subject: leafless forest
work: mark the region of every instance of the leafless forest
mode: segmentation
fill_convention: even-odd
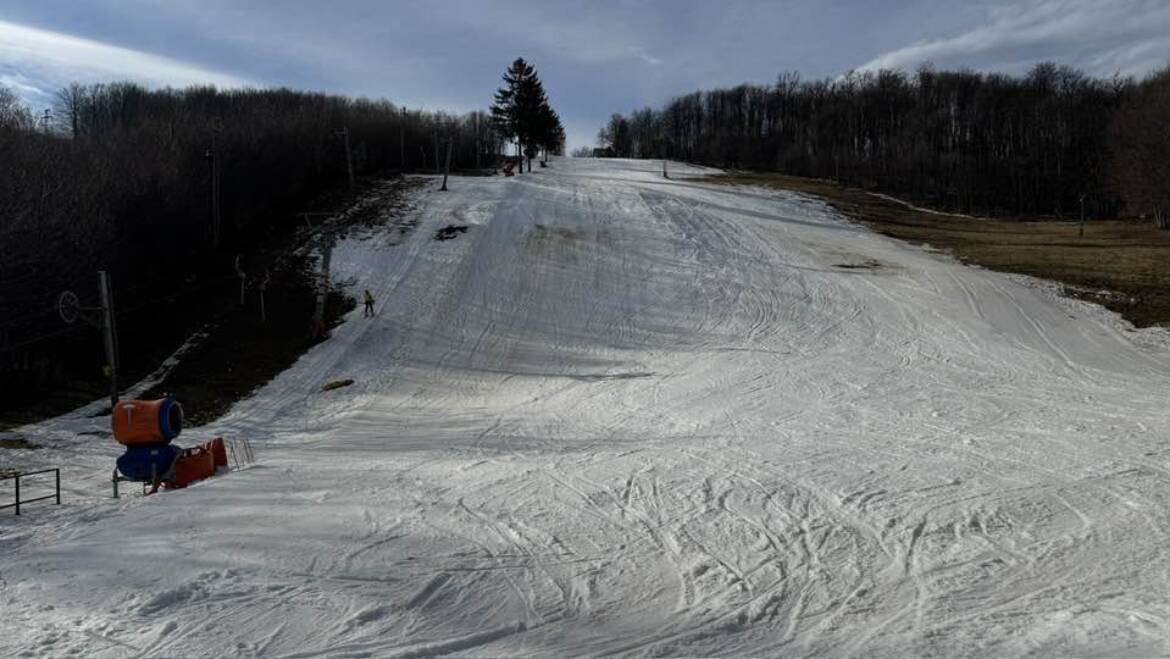
[[[270,234],[297,222],[295,213],[320,196],[348,188],[345,134],[347,130],[355,176],[404,170],[434,172],[450,138],[454,170],[489,166],[499,143],[487,112],[458,116],[410,110],[382,101],[358,100],[283,89],[224,91],[208,88],[150,91],[133,83],[71,85],[59,92],[48,122],[22,105],[13,90],[0,89],[0,233],[0,382],[0,389],[35,390],[37,384],[59,387],[77,375],[101,377],[102,360],[96,333],[82,323],[66,326],[58,316],[55,301],[61,290],[76,290],[83,304],[97,302],[95,270],[111,271],[122,330],[172,334],[189,306],[203,304],[220,288],[230,291],[236,284],[235,257],[248,254]]]
[[[601,153],[640,158],[671,158],[724,167],[771,170],[862,185],[952,210],[1018,216],[1080,217],[1082,198],[1089,218],[1113,217],[1119,214],[1158,216],[1170,210],[1166,155],[1170,149],[1170,70],[1163,70],[1140,82],[1127,78],[1096,79],[1071,68],[1040,63],[1022,77],[966,71],[936,71],[926,66],[912,75],[897,71],[854,73],[835,80],[803,81],[796,74],[782,74],[774,85],[747,85],[685,94],[658,109],[645,108],[626,116],[614,115],[598,136]]]

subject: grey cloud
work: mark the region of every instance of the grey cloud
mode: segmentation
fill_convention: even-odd
[[[178,60],[66,34],[0,21],[0,81],[21,91],[25,96],[43,102],[52,90],[72,81],[100,81],[132,79],[156,86],[182,86],[194,84],[211,84],[220,86],[237,87],[252,85],[253,81],[237,75],[209,70]]]
[[[929,61],[941,68],[965,66],[981,69],[1017,69],[1046,59],[1077,66],[1097,75],[1121,74],[1141,74],[1170,61],[1170,4],[1151,0],[1116,0],[1108,2],[1084,0],[1044,0],[990,10],[987,22],[952,37],[929,40],[883,53],[862,64],[861,69],[895,68],[910,69]]]
[[[911,68],[928,59],[940,67],[1019,70],[1046,58],[1107,75],[1117,70],[1139,74],[1162,63],[1170,50],[1170,3],[1149,0],[1009,2],[999,0],[701,0],[534,2],[530,0],[349,0],[335,4],[313,0],[72,0],[0,7],[0,21],[54,35],[40,40],[45,57],[13,56],[7,33],[0,33],[0,81],[18,88],[29,99],[42,99],[67,81],[134,78],[157,84],[248,82],[385,98],[412,107],[461,111],[486,107],[507,63],[519,55],[535,63],[568,130],[571,147],[589,143],[609,114],[662,103],[675,95],[717,86],[771,82],[780,72],[795,70],[810,78],[834,76],[858,65]],[[72,38],[95,44],[95,55],[50,46]]]

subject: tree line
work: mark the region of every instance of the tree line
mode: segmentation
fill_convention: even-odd
[[[168,310],[185,303],[182,292],[217,277],[234,278],[234,256],[247,253],[273,231],[290,231],[296,212],[328,192],[346,189],[348,178],[346,137],[357,176],[397,171],[436,172],[450,139],[453,169],[491,167],[505,140],[486,111],[460,115],[410,110],[382,100],[355,99],[283,89],[225,91],[209,87],[149,90],[132,83],[71,85],[59,91],[49,122],[33,116],[10,89],[0,86],[0,246],[0,380],[6,389],[60,381],[80,371],[101,373],[95,333],[64,326],[54,305],[61,290],[76,290],[84,304],[96,302],[96,270],[110,271],[119,308],[154,310],[159,328],[168,323]],[[217,206],[219,228],[213,227],[213,205]]]
[[[1170,186],[1166,186],[1170,141],[1170,68],[1153,74],[1139,82],[1129,78],[1098,79],[1071,68],[1043,62],[1021,76],[969,71],[937,71],[926,65],[913,74],[898,71],[854,72],[837,79],[804,81],[795,73],[782,74],[772,85],[745,85],[678,96],[659,109],[645,108],[626,115],[614,114],[598,133],[599,153],[638,158],[669,158],[728,168],[771,170],[874,188],[952,210],[993,214],[1064,216],[1079,214],[1082,202],[1091,217],[1111,217],[1121,212],[1155,216],[1162,226],[1170,209]]]

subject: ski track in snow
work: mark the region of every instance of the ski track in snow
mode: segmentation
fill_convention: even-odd
[[[562,160],[517,178],[455,178],[448,194],[429,186],[416,197],[420,226],[407,237],[376,233],[349,237],[333,252],[334,276],[373,291],[379,312],[369,321],[356,311],[324,342],[210,428],[187,429],[180,445],[219,435],[253,439],[260,464],[177,492],[109,500],[107,478],[118,450],[100,419],[69,415],[19,431],[48,449],[3,454],[23,467],[61,464],[68,506],[33,505],[22,518],[0,516],[0,656],[128,656],[731,655],[846,655],[1165,654],[1170,651],[1170,452],[1166,336],[1159,329],[1136,332],[1100,307],[1060,298],[1039,282],[961,265],[945,256],[875,235],[799,194],[661,179],[655,162]],[[430,235],[447,223],[471,226],[453,240],[437,242]],[[353,377],[353,387],[321,393],[322,382]],[[675,177],[704,171],[676,164]]]

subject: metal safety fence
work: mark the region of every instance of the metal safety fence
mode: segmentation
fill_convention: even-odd
[[[27,472],[13,472],[0,475],[0,481],[9,480],[14,480],[14,492],[13,503],[0,505],[0,510],[14,507],[16,515],[20,515],[22,505],[54,498],[57,505],[61,505],[60,484],[60,468],[51,468]],[[22,498],[22,480],[32,476],[44,475],[52,472],[55,476],[54,493],[47,495],[30,498]]]

